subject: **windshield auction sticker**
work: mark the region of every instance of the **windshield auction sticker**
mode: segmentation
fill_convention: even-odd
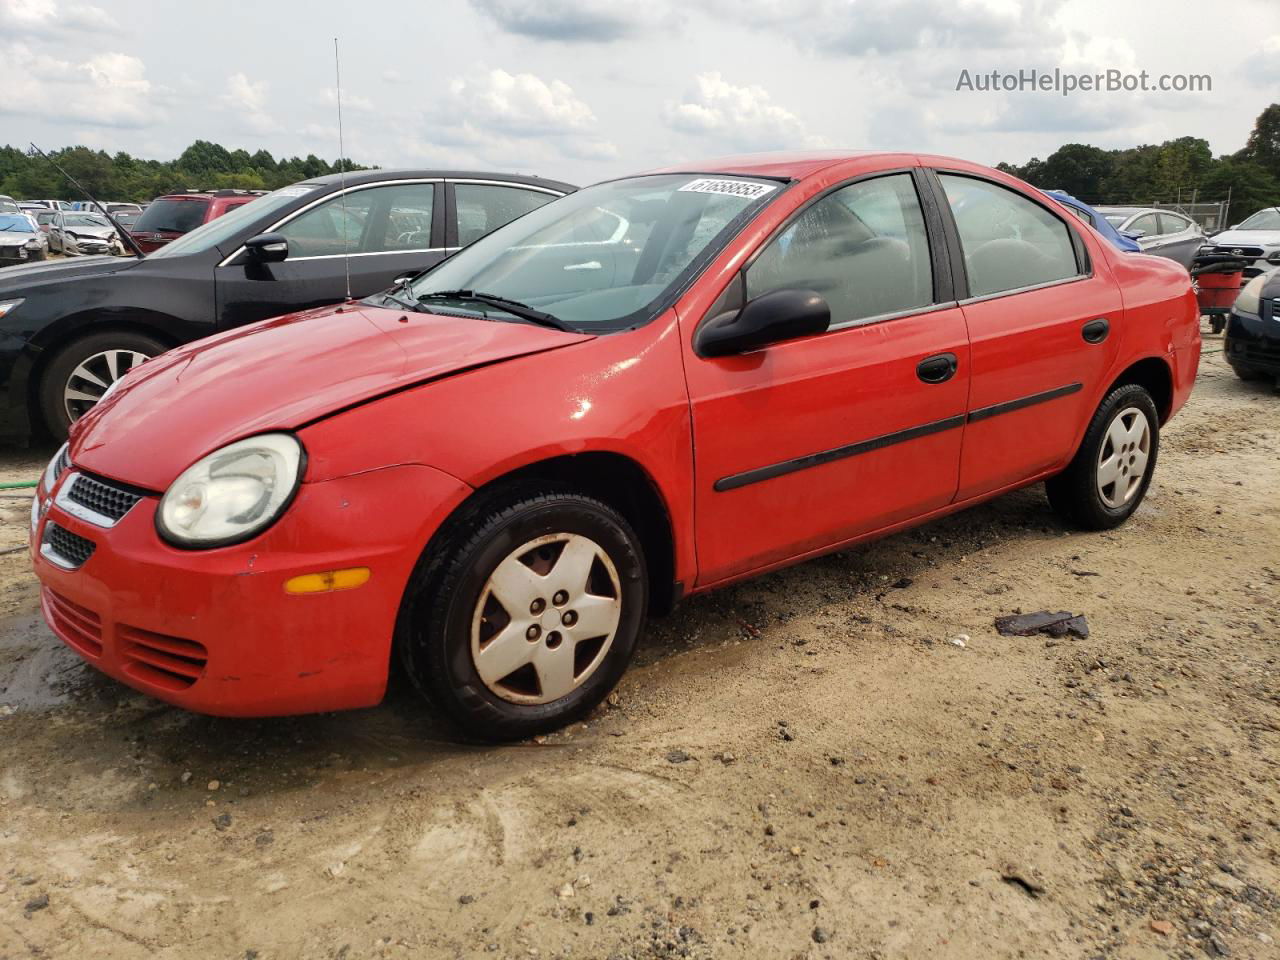
[[[776,189],[776,184],[727,179],[702,178],[691,182],[679,188],[680,192],[714,193],[739,197],[750,200],[755,200]]]

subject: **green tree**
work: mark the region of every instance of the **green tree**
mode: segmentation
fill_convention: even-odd
[[[1254,163],[1266,170],[1274,177],[1280,178],[1280,104],[1272,104],[1260,114],[1243,150],[1237,155],[1236,159]]]
[[[1231,200],[1227,222],[1238,223],[1257,210],[1270,206],[1280,205],[1280,180],[1257,163],[1232,157],[1221,157],[1201,185],[1199,199],[1215,202]]]

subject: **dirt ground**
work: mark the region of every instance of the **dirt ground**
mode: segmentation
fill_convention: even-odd
[[[0,958],[153,958],[580,957],[909,958],[1280,957],[1280,393],[1234,379],[1208,335],[1200,383],[1188,408],[1168,427],[1152,494],[1127,527],[1105,535],[1069,532],[1052,515],[1039,487],[865,548],[826,558],[691,602],[652,627],[614,702],[587,723],[539,742],[499,748],[456,746],[402,689],[376,710],[284,720],[240,722],[197,717],[136,695],[88,670],[42,626],[24,554],[0,559]],[[1085,613],[1093,630],[1089,639],[1001,638],[992,627],[996,615],[1044,609]],[[1,500],[0,548],[24,542],[28,500]],[[35,477],[50,451],[6,455],[0,480]]]

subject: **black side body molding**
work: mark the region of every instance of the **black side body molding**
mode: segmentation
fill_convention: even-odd
[[[1082,383],[1076,382],[1047,391],[973,410],[968,415],[968,422],[977,422],[995,416],[1016,411],[1024,408],[1079,392],[1083,387]]]
[[[753,469],[718,479],[713,485],[715,492],[724,492],[842,459],[867,453],[887,447],[963,426],[966,422],[976,422],[998,415],[1012,412],[1078,392],[1084,387],[1077,382],[1043,392],[977,409],[967,415],[957,415],[866,440]]]

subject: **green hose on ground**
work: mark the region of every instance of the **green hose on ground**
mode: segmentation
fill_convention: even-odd
[[[39,482],[37,479],[36,481],[7,483],[0,483],[0,490],[35,488]]]

